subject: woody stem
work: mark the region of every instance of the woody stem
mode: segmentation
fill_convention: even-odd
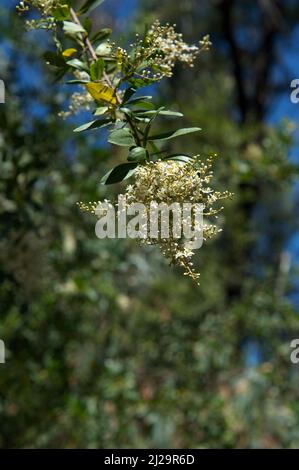
[[[83,41],[89,51],[90,55],[91,55],[92,59],[96,61],[98,58],[96,53],[94,49],[88,36],[83,36]],[[82,26],[82,25],[76,13],[73,8],[70,8],[70,12],[73,20],[77,25]],[[108,75],[104,70],[103,75],[104,79],[108,85],[112,88],[114,88],[112,83]],[[116,94],[118,102],[120,103],[119,97]]]

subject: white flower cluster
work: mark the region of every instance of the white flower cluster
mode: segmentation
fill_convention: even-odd
[[[61,111],[58,115],[64,119],[77,114],[81,111],[85,110],[87,111],[91,109],[91,105],[94,101],[93,97],[87,92],[85,88],[81,87],[81,91],[74,92],[70,97],[70,100],[67,111]],[[76,70],[74,73],[74,77],[78,80],[88,80],[88,74],[83,71]]]
[[[71,95],[70,100],[69,106],[67,111],[63,111],[59,112],[59,116],[65,119],[73,115],[77,115],[80,111],[85,110],[90,110],[90,106],[93,101],[94,101],[92,97],[89,93],[84,90],[81,92],[75,92]]]
[[[151,202],[160,203],[165,203],[169,205],[176,203],[182,204],[186,203],[197,204],[203,204],[205,208],[203,213],[204,217],[215,216],[224,208],[213,209],[213,204],[219,200],[230,196],[231,195],[228,191],[222,192],[217,192],[208,186],[213,176],[211,169],[215,155],[208,158],[205,162],[200,160],[198,155],[188,163],[184,163],[170,160],[166,161],[150,162],[137,168],[135,175],[135,180],[134,184],[127,187],[125,195],[129,205],[135,202],[144,204],[149,214]],[[193,280],[198,281],[199,275],[194,269],[191,259],[195,253],[188,248],[185,238],[178,239],[171,236],[166,239],[161,237],[153,239],[149,236],[145,239],[141,240],[141,243],[159,246],[163,255],[173,264],[184,268],[184,274],[190,276]],[[218,226],[205,222],[203,225],[203,239],[213,238],[220,230]],[[181,220],[183,224],[188,221]]]
[[[135,203],[144,205],[147,215],[146,219],[150,221],[152,206],[164,203],[170,207],[174,202],[182,205],[188,203],[195,207],[198,203],[204,206],[203,214],[204,218],[202,229],[204,240],[213,237],[222,230],[216,225],[209,223],[207,217],[216,216],[224,207],[214,208],[213,206],[218,200],[232,196],[228,191],[220,192],[214,190],[208,186],[213,176],[211,169],[216,154],[203,161],[197,156],[188,163],[168,160],[147,163],[138,167],[134,175],[134,183],[126,188],[124,196],[128,208]],[[138,240],[142,244],[159,246],[162,253],[171,263],[184,269],[184,274],[191,277],[198,284],[199,273],[193,267],[192,258],[195,252],[190,249],[189,239],[185,238],[183,234],[179,237],[175,237],[174,220],[169,218],[169,236],[164,238],[159,227],[157,236],[151,236],[150,227],[146,224],[146,236]],[[99,202],[91,202],[87,203],[79,203],[79,207],[83,210],[96,214]],[[181,225],[187,224],[189,226],[193,224],[193,220],[184,220],[184,213],[181,219]]]
[[[211,44],[208,36],[204,37],[202,41],[200,41],[200,47],[188,44],[184,41],[181,33],[176,32],[175,25],[166,24],[165,26],[161,26],[160,22],[157,20],[150,28],[146,37],[147,52],[151,58],[152,65],[159,68],[164,76],[171,77],[173,68],[177,61],[184,63],[191,67],[194,67],[194,61],[199,53],[204,50],[208,50]]]

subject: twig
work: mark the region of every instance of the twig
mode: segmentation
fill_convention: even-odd
[[[96,53],[92,45],[88,36],[82,35],[83,39],[83,41],[89,51],[92,58],[95,62],[98,58]],[[73,8],[70,8],[70,12],[73,20],[77,25],[82,26],[82,25],[76,13]],[[110,78],[106,72],[104,70],[103,75],[104,79],[109,86],[109,87],[114,88],[113,84],[110,79]],[[121,103],[119,96],[118,96],[116,92],[116,97],[119,104]]]

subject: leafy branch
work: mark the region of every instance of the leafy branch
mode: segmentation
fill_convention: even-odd
[[[106,28],[92,34],[92,21],[88,14],[105,0],[87,0],[76,12],[70,0],[49,0],[45,2],[38,0],[28,0],[20,3],[18,9],[23,12],[31,7],[37,8],[41,14],[41,19],[27,22],[30,27],[52,29],[56,51],[46,51],[45,56],[46,61],[55,68],[56,77],[60,79],[72,73],[74,77],[66,83],[82,85],[87,91],[75,94],[76,102],[72,108],[76,109],[92,100],[96,106],[92,113],[100,118],[81,125],[74,132],[80,132],[109,127],[109,142],[120,146],[129,147],[127,158],[128,165],[137,167],[151,160],[156,161],[158,156],[167,160],[168,156],[163,149],[163,142],[201,129],[197,127],[178,130],[161,135],[154,135],[150,132],[157,117],[182,117],[181,113],[163,108],[156,109],[150,96],[143,96],[139,93],[141,89],[172,75],[172,70],[176,62],[180,61],[190,66],[201,51],[209,49],[209,37],[204,38],[199,47],[186,44],[172,26],[162,26],[157,22],[140,38],[137,34],[129,52],[110,41],[111,30]],[[103,177],[104,184],[109,184],[112,178]],[[119,172],[119,182],[123,176],[122,166]],[[65,48],[64,44],[70,42],[70,47]],[[64,37],[59,39],[62,31]],[[113,182],[117,182],[117,178],[113,178]]]
[[[29,22],[30,27],[52,29],[56,51],[47,51],[45,55],[46,61],[55,68],[57,78],[73,76],[66,83],[83,85],[83,92],[74,94],[71,108],[74,112],[82,106],[93,104],[94,119],[77,127],[74,132],[83,132],[109,128],[108,142],[126,149],[126,161],[111,169],[101,180],[104,185],[113,184],[127,179],[135,174],[134,184],[126,187],[126,195],[131,202],[142,203],[149,213],[152,202],[198,203],[206,207],[205,216],[215,216],[221,209],[213,208],[214,203],[229,196],[228,192],[217,192],[208,187],[213,174],[210,170],[214,157],[209,157],[204,163],[198,156],[194,157],[186,154],[171,154],[168,150],[168,143],[173,139],[199,131],[199,127],[180,128],[159,134],[154,133],[153,126],[158,118],[181,118],[182,114],[163,106],[156,109],[151,96],[141,93],[142,89],[167,77],[172,77],[174,67],[178,61],[191,68],[199,53],[208,49],[210,44],[208,36],[202,39],[198,46],[185,43],[181,35],[170,25],[163,26],[157,21],[144,33],[143,37],[136,36],[135,42],[127,50],[110,41],[111,31],[108,27],[92,34],[92,20],[88,15],[90,11],[101,4],[104,0],[86,0],[78,11],[74,9],[70,0],[26,0],[26,4],[37,8],[41,13],[40,19]],[[150,244],[158,244],[162,253],[170,262],[183,268],[185,273],[198,283],[199,274],[194,269],[191,259],[194,254],[182,236],[179,241],[173,234],[168,238],[159,233],[156,238],[147,232],[143,242]],[[203,239],[214,237],[220,231],[216,225],[203,225],[202,229]],[[96,203],[79,203],[81,208],[95,213]],[[195,217],[194,213],[184,218],[183,225]],[[22,1],[18,9],[27,9]]]

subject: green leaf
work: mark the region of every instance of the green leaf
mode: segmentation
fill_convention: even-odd
[[[111,34],[112,33],[112,29],[108,28],[103,28],[94,35],[91,40],[92,42],[93,43],[106,40]]]
[[[174,155],[170,155],[164,158],[163,160],[169,160],[178,161],[186,163],[190,163],[191,160],[193,160],[193,157],[190,156],[185,154],[172,154]]]
[[[105,127],[111,123],[111,121],[110,119],[106,119],[104,120],[97,120],[91,121],[82,125],[75,129],[74,130],[73,132],[82,132],[87,130],[98,129],[104,127]]]
[[[131,85],[136,89],[147,86],[153,83],[154,81],[154,79],[148,78],[130,78],[132,79],[128,80]]]
[[[174,132],[170,132],[158,135],[149,136],[148,139],[150,141],[160,140],[163,141],[168,140],[184,135],[191,133],[200,131],[201,129],[202,128],[194,127],[192,128],[186,128],[180,129]]]
[[[128,114],[130,116],[132,116],[133,113],[132,112],[129,108],[125,107],[124,108],[123,106],[119,108],[119,110],[120,112]]]
[[[111,50],[111,45],[109,43],[105,42],[105,43],[100,44],[96,49],[95,51],[98,56],[108,56],[110,54]]]
[[[68,21],[64,21],[63,24],[63,30],[67,33],[72,34],[85,33],[86,35],[86,31],[82,26],[72,22]]]
[[[136,170],[138,163],[133,162],[135,163],[124,163],[117,166],[113,169],[108,172],[101,180],[101,183],[106,185],[110,184],[114,184],[122,181],[132,176]]]
[[[179,112],[168,110],[163,110],[158,113],[161,115],[178,117],[183,117],[183,114]],[[151,117],[151,116],[155,115],[156,111],[157,110],[150,110],[148,111],[137,112],[139,116]]]
[[[139,162],[147,160],[148,156],[148,153],[146,149],[142,147],[135,147],[130,150],[127,160],[130,161]]]
[[[91,64],[90,69],[90,75],[92,80],[95,81],[99,80],[102,78],[105,66],[104,60],[100,58],[101,59],[99,59]]]
[[[152,116],[146,126],[144,132],[143,141],[143,145],[146,146],[148,138],[149,133],[152,125],[154,121],[157,117],[163,110],[164,108],[162,107],[157,110],[155,110]]]
[[[70,10],[68,5],[61,5],[61,6],[53,10],[52,14],[55,19],[59,21],[61,21],[68,20],[70,17]]]
[[[140,104],[138,103],[143,102],[147,100],[151,100],[152,98],[152,96],[146,95],[142,96],[141,96],[130,99],[127,104]],[[147,102],[146,104],[148,104]]]
[[[105,114],[108,110],[109,108],[106,106],[102,106],[104,107],[98,107],[93,114],[96,116],[99,116]]]
[[[121,146],[130,147],[135,145],[135,141],[131,132],[128,128],[124,128],[122,129],[118,129],[111,132],[108,141],[113,144]]]
[[[123,98],[123,103],[125,103],[136,93],[136,89],[133,87],[128,87],[125,91]]]
[[[135,103],[133,103],[133,107],[134,106],[140,106],[140,109],[134,109],[134,112],[146,112],[147,110],[154,111],[155,111],[155,105],[151,102],[143,101],[139,101]],[[131,105],[132,103],[128,103],[126,104]]]
[[[146,117],[138,117],[136,114],[134,117],[136,121],[142,122],[147,124],[148,123],[150,122],[150,118]]]
[[[90,80],[86,80],[74,79],[75,80],[70,80],[65,83],[69,84],[85,84],[90,82]]]
[[[72,59],[68,61],[67,62],[67,63],[69,66],[74,68],[80,70],[84,71],[89,72],[88,67],[83,62],[78,59],[74,58],[76,59]]]
[[[83,26],[87,33],[89,35],[92,29],[92,22],[91,18],[87,17],[86,17],[83,22]]]
[[[78,12],[80,15],[83,14],[90,12],[94,9],[102,4],[104,0],[87,0],[82,6],[79,10],[79,12]]]

